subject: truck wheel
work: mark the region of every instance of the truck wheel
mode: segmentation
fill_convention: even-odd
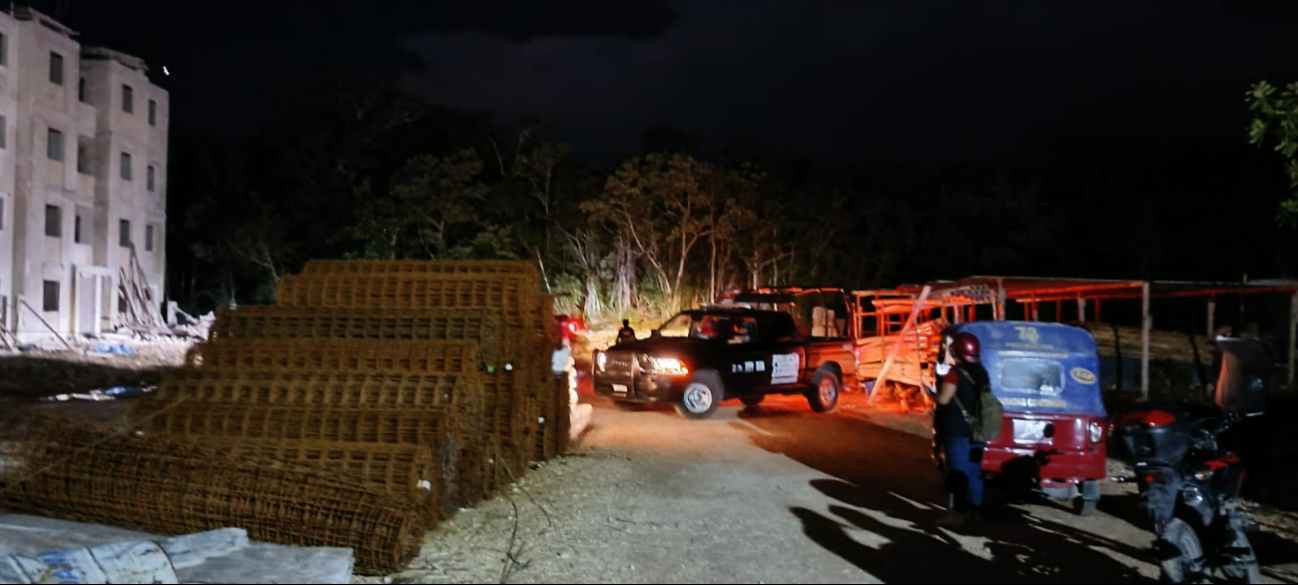
[[[813,379],[813,388],[807,392],[807,399],[812,410],[821,413],[827,413],[833,411],[837,404],[840,390],[840,383],[837,377],[831,372],[827,370],[821,370],[816,373]]]
[[[681,400],[676,406],[678,413],[687,418],[695,420],[701,420],[710,417],[716,410],[719,404],[723,399],[723,387],[718,375],[713,372],[701,372],[694,375],[683,391]]]
[[[757,395],[753,396],[746,396],[739,398],[745,407],[751,408],[756,406],[763,402],[765,395]]]

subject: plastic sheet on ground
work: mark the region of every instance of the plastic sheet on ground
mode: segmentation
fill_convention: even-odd
[[[298,547],[253,542],[227,553],[198,559],[193,563],[176,563],[175,573],[180,583],[308,583],[339,584],[350,583],[353,564],[353,552],[348,548]],[[16,514],[0,515],[0,557],[8,555],[27,555],[120,543],[165,541],[167,537],[136,532],[112,527]]]

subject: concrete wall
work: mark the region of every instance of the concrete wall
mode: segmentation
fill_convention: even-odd
[[[0,62],[0,116],[3,120],[0,154],[0,326],[11,332],[14,326],[15,300],[14,258],[16,229],[15,182],[16,120],[18,65],[16,57],[17,22],[7,14],[0,14],[0,35],[4,35],[0,52],[4,57]]]
[[[6,297],[0,325],[26,339],[48,336],[48,330],[33,313],[37,313],[61,334],[107,330],[115,323],[119,268],[130,268],[130,250],[119,245],[119,221],[130,221],[131,238],[157,300],[161,301],[165,270],[165,209],[169,99],[166,92],[149,83],[142,60],[104,49],[80,47],[65,27],[36,12],[20,8],[12,14],[0,13],[5,58],[0,62],[0,114],[4,119],[4,141],[0,147],[0,297]],[[46,206],[56,206],[60,211],[58,235],[46,234]],[[62,134],[62,160],[52,160],[48,155],[51,128]],[[58,283],[58,310],[44,311],[46,283]],[[62,56],[62,84],[51,82],[51,51]],[[131,154],[131,180],[121,178],[121,155]],[[132,87],[132,112],[123,111],[123,84]],[[146,229],[154,225],[153,250],[146,250]],[[154,190],[148,190],[148,166],[154,167]],[[154,124],[149,124],[150,100],[156,103]],[[85,102],[79,90],[82,78],[86,82]]]

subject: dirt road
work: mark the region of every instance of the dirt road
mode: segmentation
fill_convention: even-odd
[[[782,399],[746,413],[728,404],[709,422],[688,422],[669,410],[627,413],[598,402],[594,427],[573,455],[535,470],[518,491],[463,513],[431,535],[415,568],[392,579],[409,582],[624,583],[666,582],[687,583],[971,583],[1105,583],[1148,582],[1157,578],[1156,568],[1142,560],[1151,538],[1125,518],[1134,513],[1132,497],[1113,484],[1096,518],[1080,518],[1047,503],[1012,506],[988,496],[996,517],[980,531],[961,535],[937,527],[943,501],[920,419],[871,411],[851,399],[834,415],[815,415],[801,399]],[[1298,545],[1276,538],[1259,549],[1269,563],[1298,559]]]

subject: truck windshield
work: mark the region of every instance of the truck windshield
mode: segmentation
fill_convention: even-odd
[[[698,339],[710,339],[723,336],[726,332],[730,331],[730,323],[727,318],[713,315],[696,315],[688,313],[682,313],[673,318],[658,329],[659,335],[663,337],[686,337]]]

